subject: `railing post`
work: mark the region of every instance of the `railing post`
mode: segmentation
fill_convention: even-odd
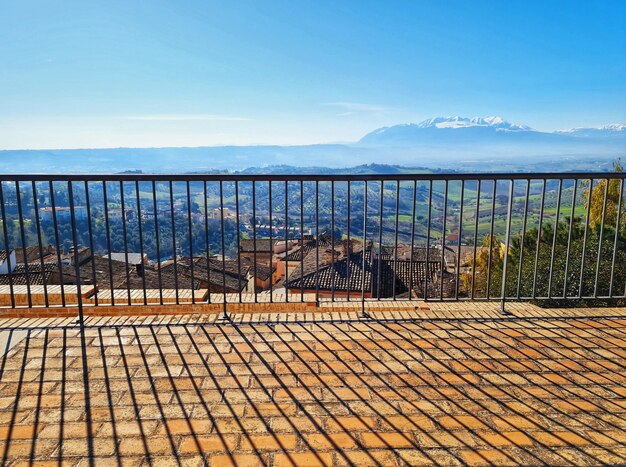
[[[364,217],[363,226],[363,234],[362,257],[362,279],[361,314],[361,318],[368,318],[365,308],[365,285],[366,259],[367,237],[367,233],[368,189],[368,183],[366,179],[364,182],[364,209],[363,213]],[[373,292],[373,275],[370,267],[370,293]],[[372,255],[371,250],[369,255]]]
[[[226,278],[225,271],[226,267],[225,260],[225,252],[224,211],[223,188],[223,180],[219,180],[220,213],[221,237],[222,270],[223,292],[223,312],[220,318],[225,321],[229,321],[230,319],[227,310],[227,295]]]
[[[512,178],[510,181],[508,205],[507,216],[506,239],[504,255],[503,274],[502,280],[501,295],[501,312],[506,315],[511,314],[505,309],[506,293],[506,281],[507,273],[508,259],[510,244],[511,219],[512,215],[512,210],[514,190],[514,181]]]

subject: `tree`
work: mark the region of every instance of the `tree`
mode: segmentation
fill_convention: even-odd
[[[622,185],[620,179],[612,179],[608,180],[608,193],[607,190],[607,179],[601,180],[591,188],[589,180],[583,183],[585,190],[583,194],[585,201],[585,208],[586,210],[590,199],[589,218],[589,223],[592,228],[601,225],[602,221],[605,192],[606,194],[606,208],[604,211],[604,222],[605,226],[616,226],[617,212]],[[620,158],[613,163],[613,171],[619,173],[623,172],[623,167]],[[624,212],[620,213],[620,225],[624,223]],[[591,198],[589,195],[590,188],[591,190]]]
[[[490,280],[490,294],[493,290],[498,296],[501,290],[497,288],[501,282],[498,278],[501,274],[505,253],[505,245],[501,243],[495,235],[491,238],[488,234],[484,239],[482,247],[477,249],[475,258],[469,260],[471,273],[464,275],[462,279],[465,290],[470,292],[473,284],[475,292],[486,296],[488,280]]]

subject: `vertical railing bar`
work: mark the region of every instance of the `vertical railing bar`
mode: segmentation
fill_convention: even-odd
[[[95,261],[95,249],[93,237],[93,233],[89,189],[88,181],[85,181],[84,184],[87,215],[88,228],[88,232],[91,251],[91,262],[92,276],[94,292],[94,302],[95,306],[98,306],[98,288],[96,272]]]
[[[543,178],[542,183],[542,190],[540,210],[537,237],[535,257],[534,272],[533,276],[532,299],[536,298],[536,289],[537,279],[538,263],[540,251],[541,240],[543,221],[544,207],[545,203],[546,185],[547,180]]]
[[[274,257],[273,231],[273,203],[272,184],[272,180],[268,180],[268,190],[269,224],[269,233],[270,255],[270,270],[273,271]],[[273,272],[270,281],[270,303],[273,303]]]
[[[18,211],[18,220],[21,240],[24,266],[27,293],[28,307],[32,309],[32,297],[31,292],[28,262],[26,241],[24,224],[23,219],[23,211],[19,181],[15,181],[16,195],[16,199]],[[17,254],[16,256],[16,264],[18,261]]]
[[[367,231],[368,191],[368,182],[366,179],[364,182],[364,209],[363,213],[364,217],[363,224],[363,235],[362,258],[362,282],[361,305],[361,310],[363,317],[365,314],[365,280],[366,262],[367,240]],[[371,270],[370,272],[370,279],[371,277]]]
[[[11,262],[11,252],[10,243],[7,226],[7,220],[4,197],[3,182],[0,180],[0,209],[2,220],[3,230],[3,234],[5,242],[5,252],[7,260],[8,276],[11,305],[12,309],[16,307],[12,272],[13,266]],[[60,257],[57,265],[61,268]],[[57,255],[58,253],[58,246],[57,248]],[[16,261],[17,263],[17,256]]]
[[[569,265],[573,225],[575,214],[576,201],[578,184],[578,179],[574,179],[572,201],[570,219],[568,230],[568,239],[566,252],[565,271],[564,276],[563,297],[564,300],[567,296],[567,290],[569,269]]]
[[[335,210],[334,197],[335,199],[334,190],[334,180],[331,180],[331,302],[334,302],[335,292],[335,260],[334,262],[335,254]]]
[[[415,231],[416,213],[417,191],[417,181],[413,180],[412,215],[411,234],[411,241],[409,263],[409,301],[412,300],[412,294],[414,281],[413,272],[414,265],[413,262],[414,258],[415,242]],[[419,279],[419,273],[418,276]]]
[[[144,306],[148,305],[147,304],[147,295],[145,274],[144,253],[143,231],[142,222],[140,195],[139,182],[136,178],[135,183],[136,198],[137,210],[137,217],[138,227],[139,241],[141,260],[141,269],[142,283]]]
[[[351,201],[350,197],[351,185],[349,179],[347,182],[347,244],[346,250],[347,254],[346,263],[346,296],[348,303],[350,300],[350,264],[352,256],[350,241],[350,215]]]
[[[432,214],[433,192],[433,181],[431,178],[429,181],[429,198],[428,209],[427,230],[426,253],[425,273],[424,288],[424,299],[426,302],[429,298],[428,287],[429,287],[430,265],[430,244],[431,232]]]
[[[238,287],[239,303],[243,302],[242,294],[241,275],[241,261],[240,244],[241,240],[240,227],[240,218],[239,185],[239,181],[235,179],[235,203],[236,225],[237,235],[236,233],[237,243],[237,259],[238,281]]]
[[[598,243],[598,250],[596,267],[594,289],[594,297],[597,298],[597,294],[602,253],[602,244],[604,237],[604,228],[606,208],[609,188],[610,179],[605,179],[605,186],[603,202],[602,208],[601,219],[600,233]]]
[[[226,267],[225,258],[226,257],[225,250],[224,214],[223,186],[223,181],[221,178],[219,181],[220,215],[221,239],[222,267],[222,272],[223,294],[223,312],[222,319],[226,320],[230,319],[227,312],[227,297],[226,276],[225,271]],[[254,219],[255,224],[257,219]],[[254,180],[253,182],[253,189],[254,187]]]
[[[487,277],[487,283],[486,298],[488,301],[491,297],[490,290],[491,292],[491,279],[492,267],[491,269],[493,247],[493,243],[495,220],[495,210],[497,190],[497,184],[498,180],[494,178],[493,180],[492,203],[491,215],[490,222],[489,249],[488,254]]]
[[[461,245],[463,229],[463,216],[464,206],[465,184],[464,178],[461,182],[460,212],[459,217],[459,224],[458,239],[456,264],[455,299],[459,299],[459,283],[460,279],[461,255]]]
[[[41,270],[44,294],[44,301],[46,308],[49,306],[49,300],[47,286],[46,274],[44,262],[43,257],[43,247],[39,214],[38,202],[37,197],[36,182],[32,181],[33,202],[33,206],[35,218],[40,262],[40,266]]]
[[[501,312],[506,313],[505,309],[506,291],[506,284],[510,244],[510,240],[512,220],[512,212],[515,181],[511,178],[510,182],[508,206],[505,247],[503,263],[503,272],[501,294]]]
[[[549,300],[552,296],[553,270],[554,264],[556,245],[558,230],[559,216],[560,212],[560,208],[562,193],[562,179],[559,179],[558,184],[557,204],[555,217],[553,238],[552,247],[551,257],[549,270],[548,291],[548,298]]]
[[[193,236],[191,210],[190,183],[189,181],[186,181],[187,207],[188,222],[189,240],[190,262],[191,284],[191,304],[195,303],[195,286],[194,263],[193,240]]]
[[[176,234],[175,221],[174,207],[173,194],[173,183],[170,179],[169,184],[170,211],[171,223],[172,242],[173,252],[173,258],[174,280],[175,290],[176,304],[179,305],[179,286],[178,279],[177,256]]]
[[[476,212],[475,220],[473,253],[472,266],[471,296],[472,301],[475,297],[475,287],[476,267],[476,263],[478,240],[478,229],[480,214],[480,201],[482,186],[482,180],[478,178],[477,185]]]
[[[60,283],[61,298],[62,306],[65,307],[66,305],[64,284],[63,283],[63,273],[59,238],[58,227],[58,223],[56,213],[56,204],[55,199],[53,182],[49,180],[49,188],[51,205],[53,222],[54,231],[55,237],[55,246],[56,250],[57,262],[60,278],[61,278]]]
[[[614,240],[614,244],[611,267],[610,283],[609,288],[609,297],[613,297],[613,292],[614,270],[616,258],[617,248],[617,242],[619,234],[620,226],[621,215],[623,194],[623,189],[624,179],[619,179],[619,191],[618,204],[616,212],[616,220]]]
[[[445,182],[444,195],[444,202],[443,221],[442,230],[441,253],[441,259],[440,282],[440,299],[443,300],[444,290],[444,273],[446,268],[445,253],[445,243],[447,223],[448,192],[449,188],[449,182],[446,178]]]
[[[94,454],[93,443],[93,430],[91,410],[89,382],[88,377],[87,349],[85,335],[85,324],[81,288],[80,268],[77,235],[77,231],[72,181],[68,181],[68,195],[70,207],[70,216],[72,231],[72,240],[74,252],[74,259],[76,279],[77,294],[78,316],[80,328],[81,348],[81,354],[83,374],[83,387],[86,411],[87,437],[88,452],[90,461],[90,465],[93,465]]]
[[[132,302],[131,301],[130,276],[129,271],[128,246],[127,239],[126,216],[125,204],[124,189],[124,182],[120,180],[120,198],[122,218],[122,227],[124,239],[125,270],[126,279],[127,299],[127,304],[130,306]]]
[[[379,233],[379,250],[377,268],[377,291],[376,289],[377,300],[381,300],[381,270],[382,266],[383,246],[382,242],[383,238],[383,221],[384,199],[384,180],[380,180],[380,200]]]
[[[588,229],[590,222],[590,218],[591,200],[593,188],[594,180],[595,179],[591,178],[590,179],[587,203],[587,208],[584,231],[580,273],[579,290],[579,300],[583,295],[583,290],[584,270],[586,259],[586,250]]]
[[[304,213],[303,214],[304,208],[304,185],[302,179],[300,182],[300,241],[301,245],[300,254],[301,262],[300,260],[301,272],[301,302],[304,302],[304,283],[303,279],[304,267]],[[270,263],[270,274],[272,268]],[[271,281],[271,275],[270,277],[270,283]]]
[[[159,230],[158,213],[158,209],[156,189],[156,182],[152,180],[153,207],[154,209],[155,235],[155,239],[157,258],[157,270],[159,289],[159,296],[160,304],[163,305],[163,290],[162,283],[161,262],[160,245]]]
[[[528,210],[530,191],[531,179],[527,179],[525,198],[524,213],[522,231],[520,247],[520,255],[518,269],[517,287],[516,296],[518,300],[520,299],[521,289],[521,285],[522,269],[524,254],[525,239],[527,226]]]
[[[393,296],[393,300],[396,301],[396,279],[398,271],[397,262],[398,255],[399,215],[400,186],[400,181],[396,179],[396,198],[395,207],[396,211],[395,220],[395,229],[394,252],[394,268],[392,284]]]
[[[316,199],[315,197],[316,223],[316,240],[315,244],[316,250],[316,259],[315,257],[316,265],[316,295],[315,293],[316,301],[316,306],[319,306],[319,245],[320,241],[319,234],[319,180],[316,180],[315,183]]]
[[[288,290],[287,286],[288,278],[288,255],[289,249],[288,234],[289,230],[288,211],[288,181],[285,181],[285,258],[285,294],[285,302],[288,303],[289,301]]]
[[[253,243],[253,269],[254,277],[252,282],[253,288],[254,299],[254,303],[257,303],[257,298],[256,281],[258,276],[257,273],[257,243],[256,226],[257,222],[256,209],[256,183],[253,179],[252,184],[252,213]]]
[[[103,180],[103,194],[104,202],[105,224],[106,239],[107,243],[108,258],[110,291],[111,295],[111,305],[114,306],[115,304],[114,289],[114,282],[112,266],[112,256],[110,234],[110,228],[108,208],[107,182]]]
[[[207,267],[207,300],[210,305],[211,302],[211,260],[209,236],[208,211],[208,202],[207,183],[206,179],[203,180],[204,212],[205,240],[206,263]],[[237,215],[238,229],[239,227],[239,215],[237,209]],[[239,248],[239,236],[238,238],[238,250]],[[240,257],[238,254],[238,260]],[[240,268],[240,262],[239,265]]]

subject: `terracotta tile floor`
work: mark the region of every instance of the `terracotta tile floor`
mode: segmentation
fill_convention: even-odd
[[[28,335],[0,360],[0,465],[44,461],[86,465],[90,456],[99,465],[163,464],[168,465],[319,465],[523,464],[586,465],[626,463],[626,319],[600,318],[569,319],[512,317],[508,319],[474,319],[338,322],[220,325],[170,319],[153,325],[145,319],[115,327],[116,319],[100,320],[85,329],[86,362],[83,358],[79,328],[61,321],[28,327]],[[88,396],[83,385],[85,364],[88,370]],[[11,320],[11,327],[20,326],[20,320]]]

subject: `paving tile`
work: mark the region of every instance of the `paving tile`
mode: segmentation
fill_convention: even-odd
[[[49,326],[33,330],[9,350],[0,380],[0,462],[16,465],[64,461],[68,465],[84,465],[89,452],[87,425],[90,416],[93,435],[91,448],[95,464],[152,465],[356,465],[535,465],[626,464],[626,350],[626,319],[603,318],[603,313],[623,317],[624,310],[593,310],[582,320],[580,310],[543,310],[511,303],[512,317],[496,320],[498,307],[428,303],[429,309],[412,310],[410,321],[389,321],[408,313],[385,303],[378,306],[377,320],[359,321],[358,310],[349,323],[332,320],[353,305],[325,304],[329,313],[299,312],[239,316],[240,325],[212,325],[208,315],[91,317],[85,333],[89,387],[89,407],[86,402],[80,333],[77,327],[58,318],[7,321],[3,326]],[[279,324],[269,327],[266,322],[280,320]]]

